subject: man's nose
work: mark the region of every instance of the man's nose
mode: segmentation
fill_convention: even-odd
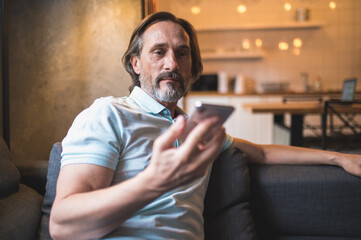
[[[169,52],[166,57],[164,66],[165,68],[165,70],[170,71],[178,70],[179,68],[178,60],[177,60],[176,56],[173,52]]]

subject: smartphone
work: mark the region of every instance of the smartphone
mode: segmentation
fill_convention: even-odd
[[[218,116],[221,120],[218,124],[220,128],[232,113],[234,110],[234,106],[222,105],[206,104],[199,101],[198,100],[195,104],[195,110],[191,115],[187,121],[187,122],[185,130],[182,135],[181,140],[184,141],[193,128],[199,123],[204,120],[213,116]],[[213,133],[210,132],[207,136],[208,141],[211,137]]]

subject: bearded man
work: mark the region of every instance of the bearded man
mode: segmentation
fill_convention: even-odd
[[[203,203],[212,164],[220,152],[234,145],[248,155],[249,162],[257,163],[327,164],[338,165],[356,175],[361,175],[361,156],[274,145],[258,145],[239,139],[235,139],[225,133],[224,128],[218,128],[218,117],[208,118],[194,128],[181,145],[178,140],[184,131],[186,123],[185,113],[177,105],[178,100],[187,93],[191,85],[201,74],[202,66],[196,34],[194,29],[190,23],[167,12],[158,12],[144,19],[133,33],[128,49],[123,58],[123,62],[133,81],[130,96],[121,98],[107,97],[96,100],[93,105],[78,115],[63,142],[62,164],[57,185],[57,192],[50,216],[50,233],[54,239],[203,239]],[[210,130],[215,133],[207,143],[202,140]]]

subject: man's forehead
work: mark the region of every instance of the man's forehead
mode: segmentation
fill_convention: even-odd
[[[189,44],[189,37],[187,33],[183,27],[179,24],[171,21],[163,21],[155,23],[146,29],[143,35],[143,39],[144,43],[155,44],[159,44],[163,42],[161,41],[169,41],[169,40],[182,42],[183,46],[185,42],[188,46]]]

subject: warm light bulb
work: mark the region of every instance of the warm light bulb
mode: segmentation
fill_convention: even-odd
[[[200,7],[196,6],[193,6],[192,8],[191,6],[191,10],[192,14],[199,14],[201,10]]]
[[[242,4],[237,7],[237,11],[240,13],[245,13],[246,11],[246,6]]]
[[[255,43],[256,47],[261,48],[263,44],[262,40],[258,38],[259,39],[255,39]]]
[[[279,42],[278,46],[280,50],[284,50],[282,51],[288,50],[288,46],[289,47],[287,43],[285,42]]]
[[[292,9],[292,5],[289,3],[285,3],[284,6],[285,11],[290,11]]]
[[[293,46],[297,48],[300,48],[302,45],[302,40],[299,38],[295,38],[293,41]]]
[[[336,7],[336,3],[334,1],[330,1],[329,4],[330,9],[335,9]]]
[[[242,42],[242,48],[246,50],[248,50],[250,47],[250,43],[249,39],[243,39]]]

